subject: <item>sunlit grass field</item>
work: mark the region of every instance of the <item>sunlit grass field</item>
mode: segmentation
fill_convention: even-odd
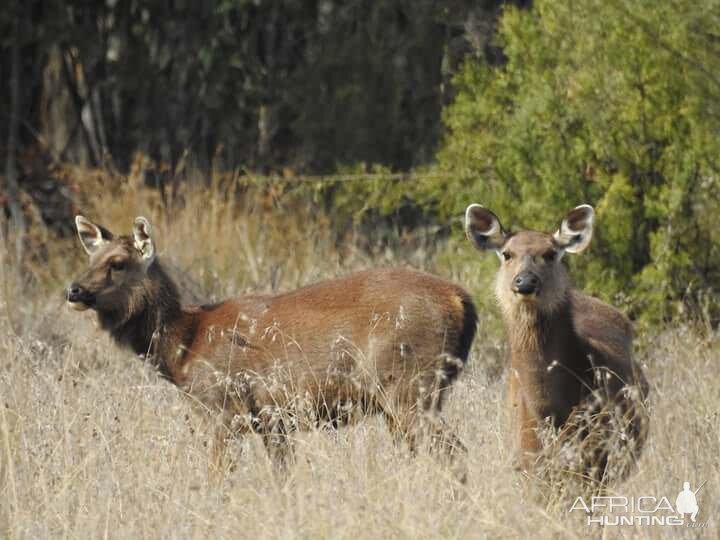
[[[188,297],[215,300],[244,293],[286,290],[360,269],[399,265],[424,269],[462,284],[476,296],[481,320],[468,366],[456,384],[444,413],[468,448],[468,484],[459,487],[451,473],[425,452],[413,457],[404,447],[395,445],[381,418],[370,417],[337,432],[315,431],[297,435],[297,457],[285,474],[277,474],[257,436],[232,443],[238,465],[220,477],[209,475],[209,433],[185,396],[127,351],[119,350],[96,326],[92,312],[74,313],[64,306],[62,288],[87,261],[76,238],[55,240],[35,223],[30,251],[26,268],[19,270],[10,252],[3,251],[0,302],[0,538],[470,538],[717,538],[720,526],[720,335],[698,320],[638,332],[636,351],[651,384],[649,439],[636,471],[625,483],[609,486],[609,495],[667,497],[672,505],[685,480],[694,488],[706,482],[697,495],[701,528],[638,525],[618,527],[587,526],[585,513],[568,511],[579,493],[526,476],[513,469],[514,453],[506,401],[507,353],[497,312],[490,295],[494,256],[482,257],[465,245],[459,231],[434,243],[399,237],[388,244],[370,246],[358,228],[339,235],[329,218],[315,208],[247,194],[231,194],[214,187],[183,192],[167,207],[157,193],[129,181],[102,192],[88,188],[77,206],[91,219],[126,234],[135,215],[145,215],[153,222],[161,257],[170,264]]]

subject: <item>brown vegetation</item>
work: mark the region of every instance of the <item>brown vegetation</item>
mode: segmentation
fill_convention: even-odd
[[[293,435],[297,458],[283,479],[277,477],[258,436],[231,443],[237,469],[222,476],[218,485],[207,477],[211,435],[186,398],[153,370],[117,347],[97,328],[93,314],[70,312],[65,306],[64,287],[86,262],[77,253],[76,238],[48,243],[46,261],[17,273],[11,253],[2,250],[0,332],[0,536],[14,538],[111,536],[120,538],[193,537],[474,538],[582,538],[600,534],[600,528],[587,528],[584,515],[567,512],[579,491],[564,472],[562,455],[553,460],[554,476],[526,475],[513,470],[514,449],[505,402],[508,352],[498,324],[500,312],[481,310],[480,327],[468,364],[442,411],[468,449],[468,480],[459,499],[446,470],[423,450],[410,460],[404,447],[394,445],[380,418],[368,417],[350,429],[309,431]],[[118,182],[112,192],[88,192],[87,203],[78,208],[87,215],[103,215],[106,226],[120,231],[140,213],[156,224],[157,244],[170,272],[191,295],[213,300],[248,293],[274,293],[367,268],[408,263],[472,288],[479,305],[491,306],[492,271],[459,239],[429,253],[406,240],[406,250],[358,250],[351,235],[336,245],[326,216],[314,209],[276,201],[267,213],[257,213],[254,203],[238,206],[212,189],[182,192],[183,210],[168,215],[157,193]],[[625,496],[660,495],[673,499],[686,479],[694,487],[708,481],[698,496],[700,521],[710,520],[705,531],[673,527],[625,527],[606,531],[606,537],[671,538],[713,537],[720,509],[717,475],[720,440],[717,429],[720,380],[716,368],[720,355],[718,334],[702,325],[690,322],[636,337],[637,362],[644,367],[651,389],[649,411],[653,425],[635,473],[624,482],[611,485],[610,494]]]

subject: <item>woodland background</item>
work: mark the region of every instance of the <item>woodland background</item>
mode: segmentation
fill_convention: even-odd
[[[632,317],[655,323],[691,314],[717,324],[720,283],[720,229],[714,221],[720,210],[720,74],[720,5],[717,0],[537,2],[386,0],[314,1],[310,0],[100,1],[7,1],[0,10],[0,158],[4,162],[2,203],[10,226],[8,232],[24,230],[22,206],[33,202],[47,225],[65,235],[71,234],[71,211],[78,206],[77,170],[102,172],[113,185],[135,172],[168,199],[182,182],[210,182],[214,176],[268,193],[304,193],[304,204],[322,204],[339,232],[364,223],[368,236],[433,227],[441,240],[458,232],[457,218],[468,203],[478,201],[496,210],[507,225],[551,229],[566,210],[586,201],[597,207],[599,224],[592,261],[578,263],[577,279],[591,291],[622,306]],[[305,175],[335,175],[312,183]]]
[[[720,512],[720,224],[720,0],[445,1],[181,0],[6,0],[0,11],[0,537],[15,538],[554,538],[717,538]],[[468,484],[458,487],[425,451],[411,458],[376,417],[333,433],[321,430],[297,435],[298,458],[285,477],[277,475],[256,437],[231,442],[238,468],[211,480],[207,425],[182,394],[101,332],[92,313],[79,314],[65,307],[64,287],[88,264],[73,227],[78,212],[118,233],[128,233],[137,214],[150,219],[162,261],[179,281],[188,300],[218,300],[242,294],[284,291],[361,269],[408,265],[451,279],[473,293],[481,319],[468,364],[445,406],[445,416],[468,448]],[[553,230],[569,209],[588,202],[598,211],[594,236],[587,253],[565,257],[577,285],[623,309],[636,323],[635,353],[650,382],[648,443],[631,478],[608,488],[611,495],[675,497],[686,480],[698,491],[700,527],[632,526],[589,529],[582,514],[567,512],[582,489],[565,474],[562,456],[547,461],[548,474],[522,475],[512,467],[515,456],[506,401],[508,349],[492,292],[498,257],[476,252],[462,233],[462,212],[474,201],[493,209],[507,227]]]

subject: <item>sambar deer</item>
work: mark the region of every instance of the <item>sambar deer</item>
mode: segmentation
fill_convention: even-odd
[[[588,479],[606,481],[610,456],[618,456],[614,476],[624,476],[639,454],[647,434],[647,420],[644,404],[648,391],[648,385],[640,367],[632,358],[633,329],[627,317],[615,308],[572,288],[562,258],[565,253],[581,253],[589,244],[593,233],[594,209],[588,205],[578,206],[567,214],[554,234],[527,230],[515,233],[506,231],[494,213],[478,204],[471,204],[466,211],[466,234],[477,249],[496,251],[501,263],[496,279],[495,292],[503,316],[511,352],[511,365],[509,398],[517,426],[521,468],[528,469],[535,462],[542,447],[543,424],[558,428],[560,437],[555,439],[564,450],[563,457],[574,456],[574,470]]]
[[[75,218],[81,244],[89,256],[89,268],[67,288],[67,302],[76,310],[94,309],[100,325],[118,343],[145,357],[165,377],[221,419],[216,436],[215,464],[220,465],[226,436],[254,432],[261,435],[271,457],[282,462],[292,454],[290,432],[312,426],[345,424],[361,413],[382,413],[397,440],[406,440],[413,451],[422,435],[429,436],[430,447],[451,458],[465,449],[439,416],[445,395],[466,362],[476,330],[477,316],[473,301],[461,287],[431,275],[403,269],[366,271],[277,295],[248,295],[211,305],[181,305],[180,292],[159,259],[149,223],[144,217],[135,218],[132,234],[119,236],[81,216]]]

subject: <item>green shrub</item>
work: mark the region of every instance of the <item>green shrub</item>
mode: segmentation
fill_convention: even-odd
[[[494,69],[479,59],[469,59],[455,81],[459,94],[444,113],[448,134],[439,155],[439,169],[452,175],[452,181],[422,185],[417,196],[434,201],[444,215],[455,215],[471,202],[478,202],[495,210],[507,226],[553,229],[566,211],[583,202],[595,205],[598,221],[590,255],[573,259],[576,284],[619,305],[648,322],[666,321],[690,309],[717,318],[720,286],[720,229],[716,216],[720,215],[720,139],[720,4],[715,0],[659,2],[648,0],[589,0],[582,2],[536,1],[529,12],[509,8],[504,11],[499,36],[509,62]]]

